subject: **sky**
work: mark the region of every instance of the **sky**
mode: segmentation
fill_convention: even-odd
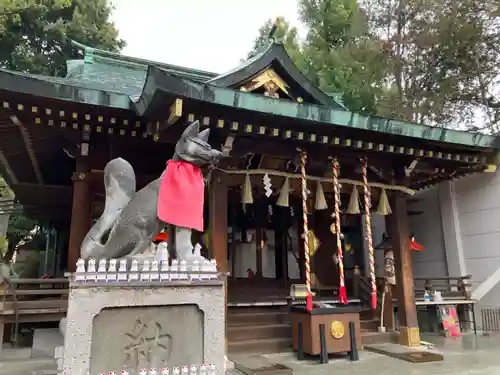
[[[283,16],[294,26],[299,26],[296,1],[291,0],[148,0],[111,0],[115,8],[112,17],[122,38],[128,43],[122,53],[125,55],[217,73],[223,73],[235,67],[247,56],[258,33],[258,29],[269,19],[274,19],[278,16]]]

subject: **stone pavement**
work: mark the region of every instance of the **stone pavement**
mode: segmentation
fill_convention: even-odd
[[[1,353],[0,358],[0,375],[32,375],[35,373],[43,375],[47,373],[50,374],[56,372],[56,365],[54,359],[49,357],[47,358],[30,358],[31,354],[31,348],[4,348]]]
[[[416,364],[365,351],[360,352],[360,362],[351,362],[346,359],[332,359],[328,365],[321,365],[316,361],[297,362],[293,353],[274,354],[265,356],[268,360],[283,364],[294,369],[294,375],[388,375],[500,375],[500,335],[488,337],[467,335],[461,338],[427,337],[422,339],[437,344],[435,350],[444,354],[444,361]],[[55,373],[55,363],[52,358],[29,359],[31,349],[4,349],[0,356],[0,375],[47,375]]]
[[[440,375],[500,375],[500,335],[489,337],[468,335],[460,338],[426,337],[421,339],[437,345],[433,350],[442,353],[445,361],[424,363],[412,363],[365,351],[360,351],[360,361],[352,362],[346,359],[332,359],[328,365],[320,365],[318,361],[297,362],[293,353],[266,355],[268,359],[294,369],[294,375],[329,375],[333,374],[338,375]]]

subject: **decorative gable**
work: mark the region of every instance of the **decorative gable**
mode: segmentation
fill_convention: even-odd
[[[266,96],[277,98],[281,98],[286,97],[293,99],[289,91],[290,87],[272,68],[268,68],[254,78],[252,78],[243,84],[240,88],[241,91],[248,92],[262,92]]]
[[[261,52],[227,73],[218,76],[208,81],[207,84],[229,88],[246,92],[259,93],[271,97],[327,106],[332,108],[345,110],[344,105],[339,101],[323,92],[309,81],[295,65],[286,51],[284,45],[273,41]]]

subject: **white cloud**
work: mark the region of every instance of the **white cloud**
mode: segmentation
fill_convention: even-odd
[[[295,26],[298,26],[297,3],[293,0],[255,0],[249,1],[233,0],[112,0],[115,7],[112,17],[120,32],[120,36],[128,42],[123,54],[156,61],[219,73],[227,71],[238,65],[241,59],[246,57],[260,26],[269,19],[283,16]]]

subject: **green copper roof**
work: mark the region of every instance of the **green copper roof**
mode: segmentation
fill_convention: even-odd
[[[127,56],[116,53],[98,49],[81,44],[72,40],[72,44],[84,51],[84,61],[89,63],[102,62],[107,63],[116,67],[123,67],[147,71],[147,66],[155,66],[184,78],[188,78],[196,81],[205,82],[217,76],[219,74],[210,72],[163,63]]]
[[[15,92],[87,104],[126,109],[136,111],[138,115],[150,115],[155,107],[164,105],[165,95],[204,101],[211,104],[285,118],[305,120],[312,124],[318,124],[357,129],[467,146],[500,148],[498,137],[484,134],[453,130],[371,116],[365,116],[349,112],[342,108],[323,104],[298,103],[287,99],[276,99],[257,94],[247,93],[221,86],[221,80],[227,79],[231,82],[240,78],[236,75],[245,75],[241,68],[218,77],[212,73],[177,67],[166,64],[151,63],[145,60],[126,57],[104,51],[95,50],[86,48],[84,60],[68,60],[68,74],[66,78],[38,76],[20,73],[0,69],[0,90]],[[279,50],[274,43],[251,60],[250,65],[254,65],[273,49],[276,54]]]
[[[146,113],[148,108],[155,100],[155,96],[161,97],[162,92],[190,98],[224,106],[271,115],[304,120],[314,123],[372,131],[410,137],[419,139],[471,146],[500,148],[498,137],[484,134],[453,130],[406,122],[373,116],[366,116],[346,111],[323,106],[272,98],[257,94],[243,92],[207,84],[202,84],[176,77],[160,69],[150,67],[143,94],[136,104],[136,110],[140,113]]]
[[[322,105],[338,109],[345,110],[343,103],[334,97],[328,95],[311,83],[295,65],[286,50],[283,44],[271,40],[269,44],[258,53],[235,68],[206,82],[206,83],[223,87],[238,89],[241,84],[253,78],[267,69],[272,67],[290,87],[290,90],[295,93],[295,97],[302,97],[305,102]]]
[[[21,73],[0,69],[0,90],[45,97],[85,104],[126,109],[130,109],[132,102],[129,95],[123,93],[106,91],[104,88],[92,82],[76,78],[67,78],[40,76]]]

